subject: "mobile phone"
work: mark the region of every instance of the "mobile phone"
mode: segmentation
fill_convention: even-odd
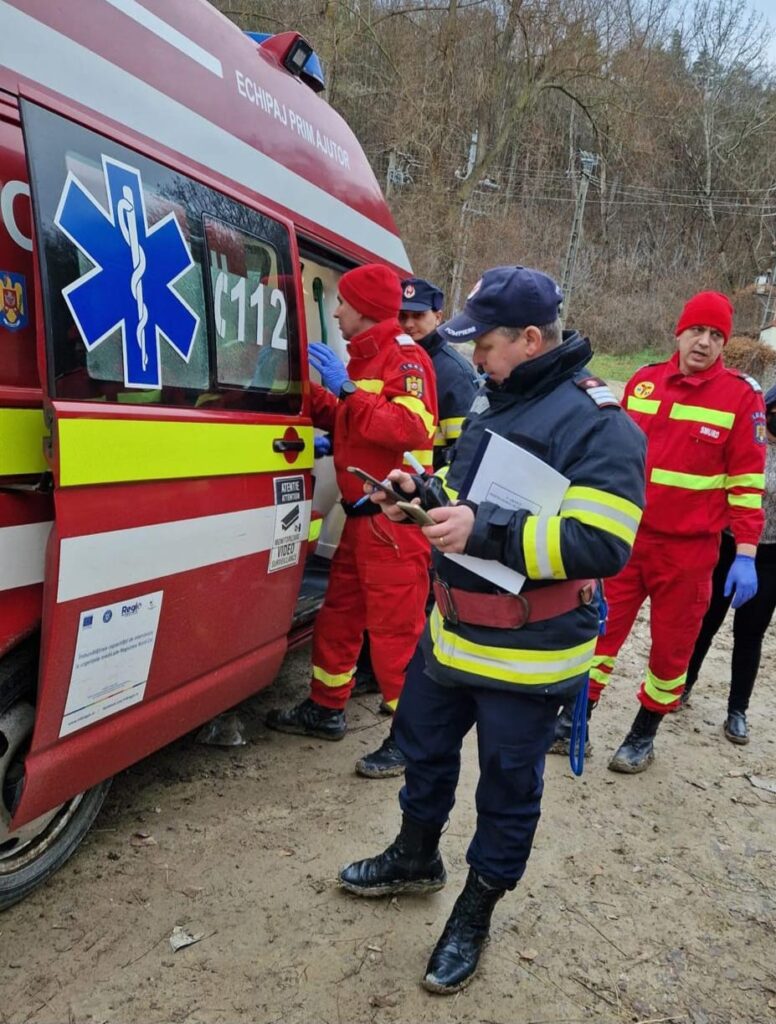
[[[355,475],[364,482],[369,484],[376,490],[382,490],[387,494],[388,499],[391,503],[407,499],[408,495],[394,489],[391,484],[379,480],[360,468],[352,466],[348,466],[347,471]]]
[[[423,508],[406,500],[400,500],[396,502],[396,507],[400,509],[411,519],[420,526],[424,526],[435,525],[435,520],[431,518]]]

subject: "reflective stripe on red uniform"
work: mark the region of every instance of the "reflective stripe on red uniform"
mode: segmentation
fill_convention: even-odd
[[[765,454],[765,423],[763,397],[755,381],[725,367],[720,359],[702,373],[681,375],[676,354],[668,362],[642,367],[627,384],[622,404],[648,437],[647,458],[647,497],[641,529],[674,536],[718,535],[729,522],[737,543],[757,543],[764,523],[762,507]]]
[[[353,676],[365,628],[369,631],[372,665],[385,702],[393,709],[398,701],[407,667],[425,623],[425,607],[428,591],[428,545],[417,527],[392,524],[384,515],[348,519],[332,563],[325,602],[316,619],[313,641],[311,697],[315,702],[325,707],[344,709],[353,685]]]
[[[433,443],[437,422],[437,399],[433,368],[429,356],[404,333],[396,320],[385,320],[350,340],[348,374],[359,390],[341,401],[319,385],[312,384],[313,425],[333,433],[333,453],[338,485],[345,501],[354,502],[364,495],[361,480],[346,471],[348,466],[357,466],[383,480],[392,469],[404,467],[403,451],[411,451],[428,470],[432,469]]]

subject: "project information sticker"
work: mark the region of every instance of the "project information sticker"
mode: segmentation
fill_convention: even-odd
[[[75,654],[65,709],[59,735],[65,736],[137,703],[143,699],[157,634],[163,591],[157,591],[120,602],[81,612]]]
[[[304,493],[304,478],[300,476],[292,476],[274,479],[275,515],[272,548],[270,552],[268,572],[274,572],[297,564],[300,556],[304,519],[303,511]]]

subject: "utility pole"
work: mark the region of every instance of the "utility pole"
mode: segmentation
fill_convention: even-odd
[[[564,318],[568,314],[577,254],[582,232],[584,210],[590,179],[598,164],[598,156],[585,151],[580,151],[581,169],[581,179],[578,190],[570,238],[562,274],[562,282]]]

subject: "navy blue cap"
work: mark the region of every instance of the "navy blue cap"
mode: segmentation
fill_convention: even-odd
[[[448,342],[463,342],[471,340],[497,327],[524,327],[529,325],[542,326],[552,323],[557,319],[563,296],[560,288],[552,278],[538,270],[519,266],[503,266],[486,270],[468,296],[462,312],[440,326],[438,330]]]
[[[402,293],[401,310],[414,312],[431,311],[439,311],[443,308],[444,294],[441,289],[423,279],[412,277],[401,281]]]

